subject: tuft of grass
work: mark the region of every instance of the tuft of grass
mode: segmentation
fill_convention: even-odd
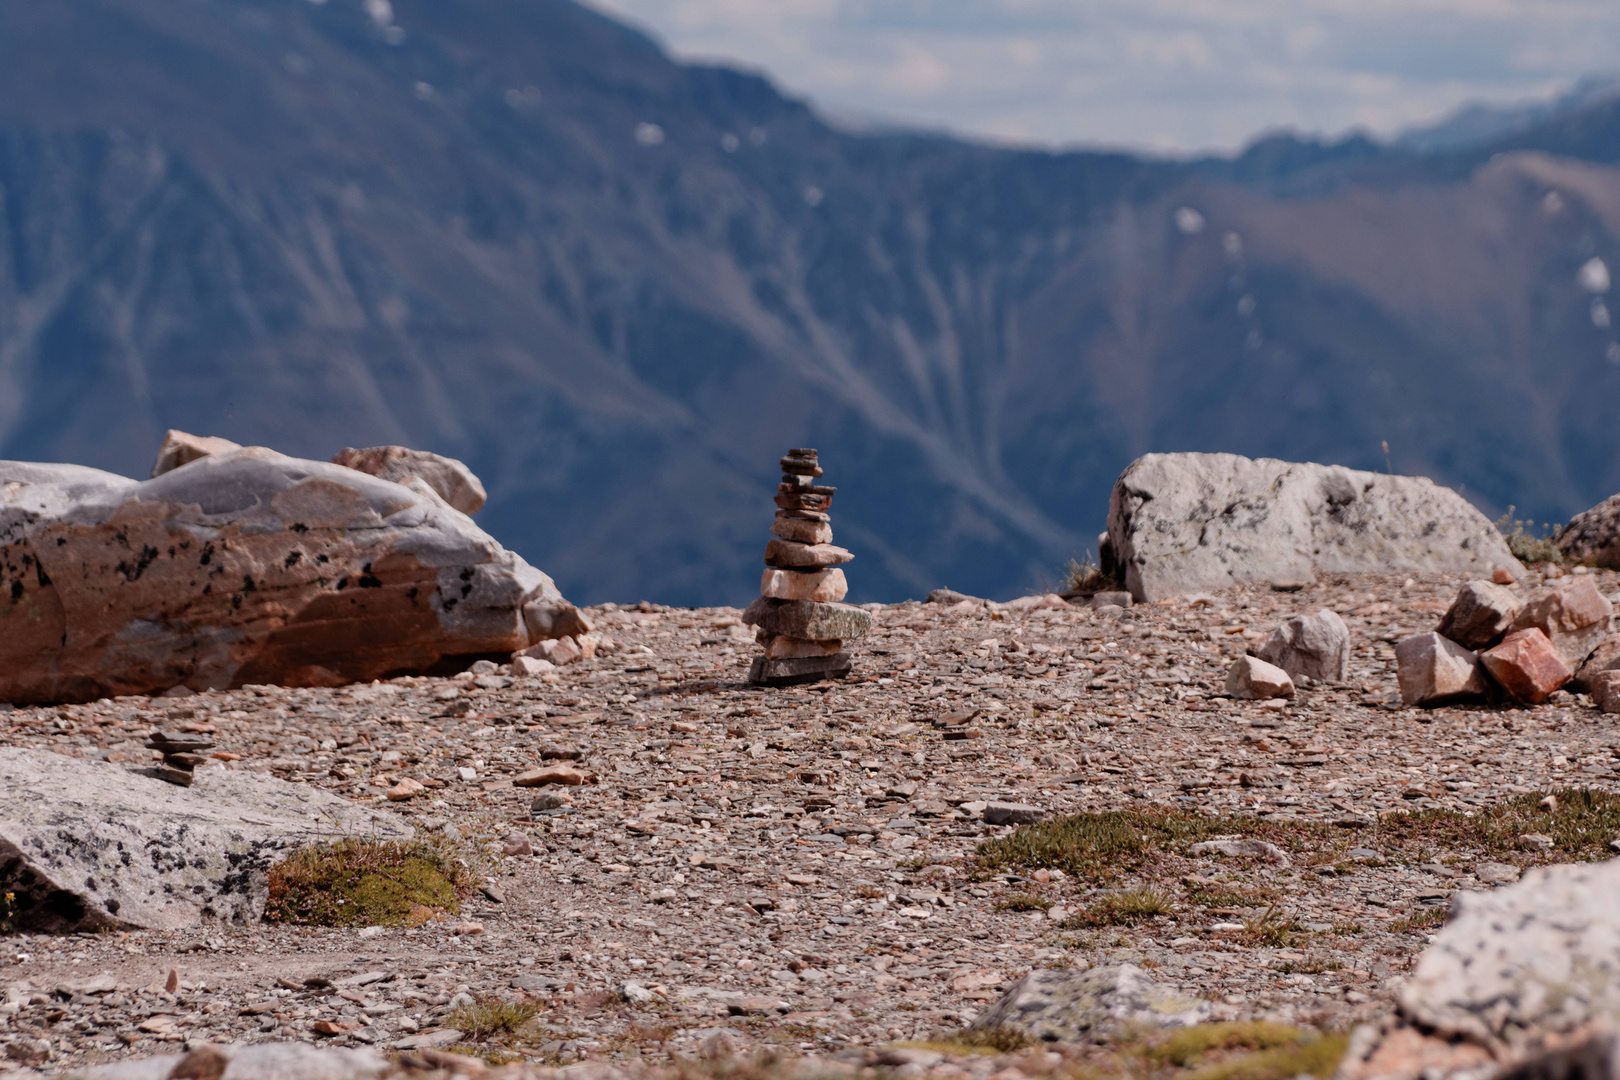
[[[1114,926],[1132,926],[1169,913],[1172,909],[1171,898],[1165,893],[1155,888],[1136,888],[1106,895],[1084,909],[1070,916],[1063,924],[1064,929],[1078,929]]]
[[[509,1038],[538,1014],[539,1005],[524,1001],[508,1001],[486,996],[452,1011],[443,1018],[444,1025],[462,1032],[465,1039],[476,1042],[485,1042],[500,1038]]]
[[[1444,925],[1449,915],[1448,907],[1433,907],[1423,909],[1401,919],[1393,921],[1389,924],[1390,931],[1395,933],[1416,932],[1428,932]]]
[[[1283,947],[1294,943],[1302,929],[1290,915],[1280,910],[1273,904],[1257,915],[1246,920],[1241,937],[1250,944],[1274,947]]]
[[[1519,796],[1470,816],[1444,809],[1392,815],[1379,822],[1378,838],[1406,848],[1458,850],[1468,848],[1499,856],[1514,855],[1517,862],[1603,861],[1613,856],[1608,844],[1620,833],[1620,794],[1588,789],[1562,789],[1552,792],[1537,792]],[[1525,833],[1541,833],[1553,839],[1553,847],[1539,852],[1522,850],[1518,838]],[[1549,793],[1554,797],[1557,808],[1549,812],[1541,805]]]
[[[1514,520],[1513,515],[1516,508],[1509,505],[1507,512],[1495,524],[1513,555],[1525,564],[1545,563],[1559,565],[1566,561],[1558,542],[1564,530],[1564,526],[1550,523],[1543,523],[1538,534],[1536,523],[1528,520]]]
[[[321,926],[419,925],[441,914],[458,912],[460,898],[476,885],[476,878],[465,860],[447,843],[438,839],[405,842],[353,839],[297,850],[270,869],[265,921]]]
[[[1142,870],[1169,854],[1184,854],[1191,844],[1217,836],[1255,837],[1276,844],[1306,863],[1347,843],[1343,835],[1318,822],[1265,820],[1238,816],[1208,817],[1177,809],[1146,808],[1089,812],[1040,822],[978,844],[973,881],[1006,870],[1060,869],[1081,880],[1107,882]],[[1386,815],[1361,841],[1384,850],[1392,861],[1420,862],[1439,850],[1514,857],[1517,864],[1604,860],[1613,856],[1608,845],[1620,832],[1620,794],[1584,789],[1555,790],[1556,808],[1548,812],[1541,805],[1548,792],[1521,795],[1470,815],[1443,809]],[[1245,898],[1214,893],[1194,894],[1194,902],[1214,906],[1244,906],[1273,899],[1257,888]],[[1540,851],[1521,851],[1518,836],[1537,832],[1553,838],[1553,847]]]
[[[1192,888],[1188,890],[1188,900],[1196,906],[1221,908],[1252,907],[1268,906],[1280,898],[1277,890],[1266,887],[1253,887],[1237,885],[1223,885],[1215,888]]]
[[[7,892],[0,895],[0,935],[16,933],[17,928],[17,913],[15,892]]]
[[[1059,592],[1065,595],[1114,591],[1124,591],[1124,584],[1117,578],[1104,572],[1088,553],[1081,559],[1071,558],[1064,569],[1064,582]]]
[[[945,1032],[929,1040],[927,1047],[960,1053],[964,1050],[1004,1054],[1019,1051],[1033,1044],[1033,1040],[1029,1036],[1012,1028],[999,1026],[994,1028],[976,1029],[961,1029]]]
[[[976,849],[979,873],[1016,868],[1056,868],[1081,879],[1110,880],[1140,868],[1166,851],[1184,851],[1188,845],[1220,835],[1253,836],[1303,853],[1337,839],[1325,825],[1305,822],[1268,822],[1252,817],[1207,817],[1184,810],[1150,808],[1091,812],[1053,819],[1020,828],[1008,836],[981,842]]]
[[[1341,1034],[1318,1034],[1292,1044],[1279,1046],[1201,1067],[1184,1075],[1184,1080],[1291,1080],[1302,1075],[1311,1075],[1325,1080],[1336,1072],[1348,1046],[1348,1037]]]
[[[1262,1020],[1256,1021],[1202,1024],[1175,1030],[1163,1041],[1149,1050],[1149,1058],[1183,1068],[1198,1064],[1203,1058],[1214,1052],[1242,1050],[1252,1052],[1284,1047],[1296,1047],[1312,1038],[1312,1032],[1285,1024]]]
[[[1011,895],[996,903],[995,908],[999,910],[1018,912],[1043,911],[1050,909],[1053,903],[1051,899],[1033,894],[1022,893]]]

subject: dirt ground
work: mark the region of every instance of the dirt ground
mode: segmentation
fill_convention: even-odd
[[[1495,887],[1531,863],[1610,855],[1569,809],[1540,810],[1544,791],[1618,788],[1614,719],[1567,692],[1542,707],[1402,708],[1396,691],[1394,642],[1436,623],[1461,583],[1350,576],[1288,592],[1241,590],[1119,610],[874,605],[875,631],[852,646],[856,672],[846,681],[778,690],[742,683],[755,648],[735,609],[595,608],[587,613],[613,647],[542,678],[409,678],[333,690],[255,687],[178,699],[122,698],[73,707],[0,709],[0,742],[132,764],[152,761],[144,736],[156,726],[212,729],[223,768],[259,769],[383,806],[480,854],[491,889],[470,896],[458,914],[415,928],[316,929],[268,924],[0,939],[0,1040],[49,1039],[55,1066],[168,1050],[185,1041],[294,1039],[389,1049],[442,1045],[554,1064],[589,1059],[660,1061],[717,1044],[819,1055],[957,1031],[1028,968],[1130,962],[1212,1004],[1216,1020],[1269,1019],[1340,1030],[1384,1012],[1456,890]],[[1290,614],[1337,610],[1353,632],[1349,683],[1302,687],[1293,701],[1241,702],[1223,696],[1225,668]],[[1127,855],[1041,859],[1003,841],[1016,827],[984,822],[983,803],[1033,805],[1048,818],[1109,810],[1146,840]],[[571,761],[593,778],[540,811],[513,775],[557,759]],[[1269,855],[1193,854],[1192,841],[1227,835],[1266,840]],[[404,776],[428,785],[411,800],[388,804],[383,793]],[[520,1004],[517,1023],[490,1008],[498,1000]],[[1533,575],[1515,588],[1532,595],[1549,584]]]

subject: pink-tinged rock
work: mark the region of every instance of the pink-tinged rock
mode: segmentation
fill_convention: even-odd
[[[573,637],[564,637],[556,639],[544,640],[515,653],[514,658],[531,658],[547,662],[554,666],[561,666],[583,659],[585,651]]]
[[[1432,707],[1484,696],[1488,687],[1487,677],[1475,653],[1433,631],[1403,639],[1396,647],[1399,687],[1403,703],[1410,706]]]
[[[1543,633],[1566,664],[1576,666],[1609,634],[1613,606],[1602,594],[1590,576],[1580,576],[1568,585],[1552,591],[1528,603],[1513,621],[1512,630],[1517,631],[1535,627]]]
[[[784,539],[799,543],[814,545],[831,543],[833,536],[832,528],[828,522],[786,516],[780,512],[770,528],[773,534]]]
[[[550,580],[430,493],[328,463],[289,458],[261,447],[204,456],[144,482],[75,466],[0,462],[0,702],[63,702],[162,691],[182,686],[197,690],[263,683],[330,686],[426,670],[446,657],[511,652],[531,644],[524,606],[566,603]]]
[[[1605,713],[1620,713],[1620,670],[1604,670],[1588,681],[1588,690],[1594,703]]]
[[[514,655],[511,661],[511,670],[514,675],[528,677],[540,675],[546,672],[555,670],[555,665],[549,661],[525,655],[521,652]]]
[[[550,785],[569,786],[579,786],[588,782],[589,778],[588,774],[570,765],[562,764],[554,764],[526,771],[513,778],[512,782],[515,787],[538,787]]]
[[[1480,659],[1492,677],[1518,701],[1528,704],[1539,704],[1572,679],[1572,673],[1546,636],[1538,627],[1532,627],[1509,634],[1500,644],[1480,654]]]
[[[1577,668],[1575,674],[1568,688],[1576,692],[1589,692],[1593,681],[1600,675],[1606,672],[1620,670],[1620,634],[1612,634],[1603,640]]]
[[[783,568],[816,569],[836,566],[853,560],[854,555],[846,549],[829,544],[819,544],[811,545],[775,538],[767,543],[764,559],[767,566]]]
[[[486,492],[476,475],[463,463],[456,459],[398,446],[384,446],[363,449],[347,448],[332,457],[332,463],[359,471],[389,481],[406,485],[414,478],[421,481],[454,509],[469,515],[480,509],[486,501]]]
[[[786,637],[772,637],[764,640],[764,656],[768,659],[781,659],[830,656],[838,654],[844,642],[837,640],[811,640]]]
[[[762,596],[786,600],[801,600],[821,602],[837,602],[843,600],[848,591],[847,581],[841,568],[829,568],[818,571],[804,572],[767,568],[763,573],[760,590]]]
[[[1295,687],[1291,678],[1284,670],[1253,656],[1245,655],[1234,662],[1227,675],[1225,683],[1226,692],[1236,698],[1245,699],[1289,698],[1295,695]]]
[[[241,445],[224,438],[207,436],[197,436],[171,428],[166,433],[149,476],[154,478],[200,458],[241,449]]]
[[[1465,584],[1437,627],[1439,633],[1466,648],[1476,650],[1496,644],[1508,632],[1523,606],[1522,600],[1510,590],[1499,585],[1480,580]]]

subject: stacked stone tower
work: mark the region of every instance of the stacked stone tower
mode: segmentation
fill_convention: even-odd
[[[872,622],[868,611],[840,603],[849,590],[841,565],[854,558],[850,551],[833,545],[829,509],[836,488],[814,483],[823,474],[814,449],[792,449],[780,462],[784,475],[775,499],[778,508],[772,530],[775,535],[766,548],[760,598],[751,604],[744,616],[745,623],[756,627],[756,638],[765,652],[753,661],[749,682],[766,685],[791,685],[847,676],[852,666],[843,644],[866,633]]]

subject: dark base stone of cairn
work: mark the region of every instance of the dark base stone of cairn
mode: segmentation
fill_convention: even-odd
[[[751,684],[773,686],[791,686],[831,679],[843,679],[853,670],[850,655],[842,651],[830,656],[771,659],[756,656],[752,663],[748,680]]]
[[[204,752],[215,746],[213,740],[205,734],[157,730],[151,733],[146,747],[164,752],[163,762],[149,770],[148,775],[175,785],[189,787],[194,783],[194,769],[209,759]]]

